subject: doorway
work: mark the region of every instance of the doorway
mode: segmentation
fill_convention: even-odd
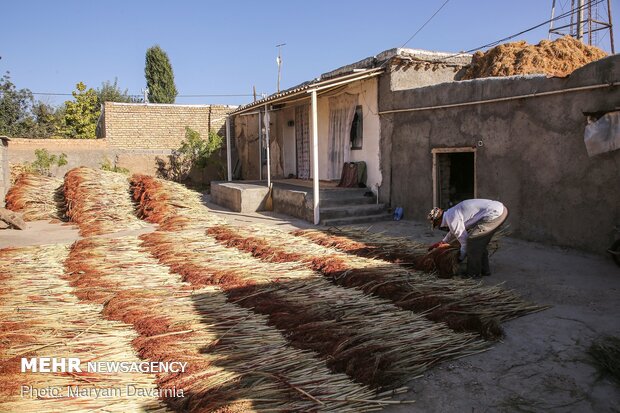
[[[444,209],[449,208],[466,199],[471,199],[476,197],[476,182],[475,165],[476,155],[475,148],[437,148],[433,150],[433,157],[434,205]]]

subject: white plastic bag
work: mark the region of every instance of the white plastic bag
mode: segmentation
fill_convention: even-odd
[[[584,140],[589,157],[620,149],[620,111],[608,112],[596,121],[589,124],[585,127]]]

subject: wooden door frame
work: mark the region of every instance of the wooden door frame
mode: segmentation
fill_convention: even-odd
[[[447,148],[431,148],[432,160],[432,170],[433,192],[433,206],[438,206],[439,201],[438,198],[438,175],[437,158],[437,154],[456,153],[474,153],[474,198],[477,198],[477,147],[449,147]]]

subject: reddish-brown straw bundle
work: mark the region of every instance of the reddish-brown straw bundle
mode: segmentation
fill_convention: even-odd
[[[315,244],[302,238],[297,238],[293,244],[285,233],[263,227],[247,228],[234,228],[227,225],[208,228],[207,232],[226,245],[236,247],[264,260],[274,262],[300,262],[328,277],[338,284],[347,287],[359,288],[365,292],[390,300],[401,308],[418,312],[425,312],[426,317],[434,321],[443,321],[456,331],[476,331],[485,338],[494,339],[502,335],[497,321],[511,319],[543,308],[523,302],[516,294],[496,287],[485,287],[475,282],[467,280],[443,280],[408,270],[398,265],[378,260],[353,256]]]
[[[113,403],[105,397],[98,397],[94,391],[98,389],[125,389],[129,384],[151,392],[155,390],[154,375],[146,373],[128,372],[104,373],[89,371],[82,365],[82,372],[60,372],[45,374],[20,372],[21,357],[53,357],[58,358],[79,357],[83,362],[95,360],[106,360],[124,363],[140,362],[132,350],[131,341],[137,336],[128,325],[103,319],[100,306],[82,303],[72,294],[73,290],[61,277],[63,273],[63,262],[68,253],[68,247],[61,245],[42,246],[0,250],[0,281],[4,287],[0,291],[0,340],[2,344],[0,354],[0,403],[5,411],[108,411],[113,412],[142,411],[163,412],[168,411],[154,395],[132,396],[123,391],[115,396]],[[51,388],[58,388],[61,398],[37,396],[37,392]],[[81,398],[68,397],[69,388],[80,389]],[[27,386],[29,390],[24,394],[22,386]]]
[[[265,318],[227,302],[224,294],[217,288],[196,289],[185,283],[141,249],[139,241],[131,236],[118,239],[97,238],[82,240],[74,244],[67,265],[70,280],[83,299],[106,303],[104,313],[107,318],[132,324],[141,336],[132,342],[142,358],[157,361],[174,360],[188,363],[189,371],[179,374],[161,374],[158,379],[159,388],[184,388],[185,399],[165,399],[169,406],[176,410],[187,411],[229,411],[251,403],[256,410],[309,411],[337,411],[348,412],[373,410],[386,403],[368,389],[352,382],[344,375],[331,374],[320,360],[314,358],[311,353],[288,348],[284,339],[279,332],[266,324]],[[97,281],[95,286],[90,285],[91,281]],[[101,290],[103,294],[92,294]]]
[[[71,169],[65,176],[64,190],[67,206],[67,216],[79,226],[81,236],[94,235],[141,228],[146,225],[135,216],[135,209],[129,190],[129,181],[125,175],[118,173],[100,170],[96,170],[84,167]]]
[[[431,365],[447,358],[461,356],[480,351],[485,345],[470,334],[459,334],[411,313],[402,311],[385,300],[365,295],[359,291],[334,285],[328,280],[298,264],[283,263],[277,264],[263,262],[237,250],[224,247],[198,231],[175,233],[157,231],[141,236],[149,250],[194,286],[217,285],[225,291],[229,301],[268,316],[271,324],[283,331],[293,346],[314,351],[325,358],[329,367],[336,372],[345,372],[357,381],[371,386],[392,388],[422,372]]]
[[[443,278],[448,278],[458,274],[459,268],[458,259],[458,248],[455,242],[448,247],[436,249],[429,252],[426,244],[401,237],[393,237],[356,229],[348,229],[333,228],[324,231],[318,230],[294,230],[293,235],[303,237],[310,240],[319,245],[332,248],[362,257],[379,259],[399,264],[408,268],[431,273]],[[491,242],[491,249],[497,249],[497,236]]]
[[[61,178],[50,177],[29,173],[24,173],[19,176],[14,184],[7,193],[5,198],[6,204],[6,208],[13,211],[22,213],[23,219],[27,221],[56,219],[54,220],[59,220],[64,218],[64,199],[62,191],[62,186],[63,182]]]
[[[180,184],[146,175],[133,175],[131,179],[133,198],[137,203],[138,214],[142,218],[150,222],[159,224],[160,230],[173,231],[192,228],[200,228],[216,224],[223,224],[223,220],[213,215],[203,203],[201,194],[191,190]]]

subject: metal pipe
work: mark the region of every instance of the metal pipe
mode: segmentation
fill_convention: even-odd
[[[265,125],[266,144],[267,176],[267,185],[269,189],[271,186],[271,180],[270,157],[270,117],[267,105],[265,105],[265,117],[264,121]]]
[[[607,1],[608,10],[608,14],[609,32],[610,39],[611,53],[615,54],[614,42],[613,33],[612,17],[611,4],[610,0]]]
[[[259,156],[259,180],[262,180],[262,116],[259,108],[258,123],[258,140],[259,152],[258,150]]]
[[[231,150],[232,152],[231,143],[231,139],[230,116],[227,116],[225,125],[226,129],[226,147],[227,169],[227,180],[232,182],[232,161]]]
[[[283,96],[272,95],[275,97],[268,97],[248,105],[248,107],[235,113],[237,115],[244,113],[255,108],[256,105],[267,103],[273,104],[292,97],[301,95],[312,92],[306,88],[310,87],[323,89],[338,85],[353,82],[367,77],[369,76],[361,76],[366,72],[379,74],[383,72],[383,68],[376,68],[374,69],[369,69],[364,72],[357,72],[347,75],[337,77],[340,81],[332,84],[333,79],[318,82],[310,86],[300,87],[299,91],[282,92]],[[269,102],[261,102],[264,100]]]
[[[460,107],[499,102],[509,101],[521,99],[560,94],[588,90],[610,87],[619,86],[620,82],[612,82],[614,83],[593,85],[553,91],[528,94],[516,96],[492,99],[443,105],[432,106],[416,108],[400,109],[382,111],[378,113],[379,115],[404,112],[411,112]]]
[[[583,25],[583,16],[584,4],[584,0],[578,0],[577,19],[577,39],[581,41],[583,41],[584,30]]]
[[[555,11],[555,0],[552,1],[552,6],[550,22],[550,26],[548,36],[548,40],[552,39],[551,38],[551,35],[553,31],[553,27]]]
[[[318,121],[317,98],[317,92],[314,88],[311,93],[312,103],[311,102],[312,112],[312,126],[313,130],[312,137],[312,153],[313,175],[313,204],[314,224],[318,225],[320,221],[319,194],[319,169],[318,146]]]
[[[372,77],[380,75],[383,71],[379,72],[376,72],[367,74],[358,78],[356,78],[353,80],[345,80],[324,86],[317,87],[312,89],[311,91],[307,91],[307,93],[311,93],[316,91],[323,90],[328,88],[332,88],[339,85],[344,84],[350,83],[354,81],[363,80]]]

